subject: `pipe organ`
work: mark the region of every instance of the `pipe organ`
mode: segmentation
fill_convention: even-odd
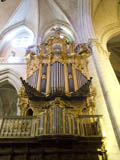
[[[86,84],[89,78],[88,70],[84,75],[83,72],[85,65],[83,64],[87,62],[87,58],[90,54],[88,50],[85,50],[84,54],[82,53],[77,52],[72,53],[68,53],[68,49],[63,50],[62,47],[65,45],[59,44],[62,40],[57,38],[56,41],[60,41],[60,42],[55,45],[50,43],[50,45],[54,45],[52,47],[47,45],[47,47],[44,43],[44,50],[40,52],[40,54],[35,55],[35,54],[30,52],[30,53],[27,57],[27,73],[26,82],[32,87],[36,89],[41,92],[43,92],[47,95],[46,91],[47,85],[49,89],[49,93],[62,92],[67,92],[68,94],[75,91],[81,87],[82,85]],[[81,63],[81,57],[85,59],[84,62]],[[68,91],[65,89],[67,84],[68,86]],[[71,48],[70,45],[73,45],[69,43],[69,48]],[[54,43],[55,40],[51,39]],[[53,51],[49,52],[49,49]],[[48,71],[50,67],[50,71],[48,73]],[[37,73],[41,72],[41,74]],[[40,86],[38,89],[38,85]],[[38,62],[41,61],[41,63]],[[42,67],[39,66],[43,65],[42,66]],[[41,50],[43,49],[42,47]]]
[[[83,114],[82,111],[83,108],[86,108],[87,114],[92,114],[95,105],[91,106],[88,104],[95,104],[90,102],[95,98],[91,97],[93,91],[91,83],[91,78],[89,75],[87,65],[88,64],[87,60],[90,55],[90,50],[86,44],[80,44],[75,46],[74,42],[67,42],[65,37],[61,38],[60,36],[60,32],[56,31],[54,35],[40,45],[39,48],[37,45],[37,53],[34,48],[28,48],[26,58],[27,62],[26,81],[22,79],[22,81],[24,88],[24,92],[29,100],[29,104],[25,106],[20,106],[21,112],[24,116],[30,108],[33,112],[33,115],[38,116],[41,112],[41,107],[43,107],[41,103],[48,104],[53,100],[54,100],[58,97],[65,100],[65,102],[68,101],[71,103],[71,101],[76,101],[78,106],[71,104],[71,105],[79,114]],[[38,52],[39,49],[39,54]]]
[[[100,157],[106,152],[101,149],[103,144],[101,141],[102,133],[100,129],[99,116],[94,115],[95,99],[95,90],[91,83],[92,78],[89,77],[88,66],[88,57],[90,56],[90,52],[89,47],[85,44],[80,44],[75,46],[74,42],[68,42],[65,37],[61,38],[60,36],[60,32],[56,31],[54,35],[44,42],[37,46],[37,52],[35,52],[35,48],[30,48],[27,50],[26,57],[27,63],[26,80],[21,79],[23,86],[20,90],[19,95],[19,105],[22,116],[35,116],[35,136],[68,136],[72,136],[70,142],[74,136],[81,137],[89,137],[89,142],[92,136],[91,143],[94,147],[94,152],[97,154],[91,158],[94,160],[99,160],[99,156],[101,160],[104,159]],[[85,159],[86,154],[82,153],[84,155],[81,160]],[[94,138],[92,137],[97,137],[95,140],[96,145],[94,146]],[[80,145],[81,145],[85,142],[86,144],[85,138]],[[91,151],[86,151],[90,153],[91,155]],[[88,145],[88,139],[87,142]]]

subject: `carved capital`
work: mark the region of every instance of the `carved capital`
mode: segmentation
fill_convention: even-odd
[[[105,49],[104,48],[100,42],[99,43],[98,39],[89,39],[88,44],[91,48],[92,48],[96,47],[101,55],[101,53],[107,58],[111,57],[110,56],[110,52],[109,52]]]
[[[89,39],[88,41],[88,45],[92,47],[97,46],[98,42],[99,43],[98,39]]]

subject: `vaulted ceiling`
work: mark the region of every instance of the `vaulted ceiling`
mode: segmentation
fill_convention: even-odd
[[[10,0],[8,0],[4,2],[0,2],[0,31],[2,31],[5,26],[9,21],[11,17],[12,17],[15,12],[17,8],[20,4],[21,0],[12,0],[13,3],[12,4]]]
[[[116,28],[117,26],[117,29],[120,25],[120,3],[119,5],[118,0],[92,0],[92,15],[93,23],[95,31],[97,37],[102,41],[102,39],[107,32]],[[109,38],[109,35],[108,36]]]
[[[106,44],[108,40],[120,33],[120,5],[118,4],[118,0],[12,0],[12,4],[10,0],[6,0],[5,2],[0,2],[0,36],[3,41],[5,36],[11,37],[12,36],[5,33],[14,33],[10,31],[14,31],[17,33],[11,38],[15,38],[18,34],[18,36],[24,33],[30,34],[26,29],[21,27],[23,25],[29,28],[33,32],[34,36],[34,42],[39,44],[44,37],[46,32],[50,31],[50,28],[55,25],[58,24],[62,26],[67,27],[73,36],[76,42],[87,42],[87,40],[93,36],[89,31],[88,21],[90,20],[89,17],[92,16],[92,22],[94,30],[96,36],[100,41],[101,43]],[[114,52],[114,56],[116,53],[118,57],[119,56],[117,52]],[[112,42],[109,43],[113,46]],[[0,45],[2,46],[4,44],[4,43]],[[116,70],[119,72],[119,69]],[[6,42],[5,40],[2,42]],[[91,7],[91,13],[90,9]]]
[[[84,4],[85,1],[89,1],[89,7],[91,7],[91,11],[93,24],[94,26],[95,32],[98,38],[101,38],[102,34],[107,30],[105,29],[111,27],[111,25],[115,26],[119,23],[120,17],[120,7],[118,4],[118,0],[91,0],[93,1],[85,0],[75,0],[77,1],[71,0],[40,0],[12,0],[12,4],[10,0],[6,0],[5,2],[0,2],[0,33],[3,33],[8,31],[9,30],[19,26],[19,25],[24,24],[30,28],[34,33],[36,35],[42,36],[41,34],[45,32],[49,27],[57,23],[58,24],[59,23],[67,26],[73,31],[76,36],[79,34],[81,26],[81,16],[85,16],[84,15],[82,11],[83,9],[84,11],[86,6]],[[85,14],[91,14],[89,13],[91,12],[87,13]]]
[[[73,1],[75,0],[65,0],[67,1],[61,0],[62,1],[54,0],[35,0],[14,0],[13,4],[12,2],[11,4],[9,0],[8,1],[2,2],[0,4],[0,18],[2,21],[1,25],[0,23],[0,28],[1,36],[6,32],[10,30],[23,24],[30,28],[34,33],[36,38],[37,35],[39,35],[39,38],[44,35],[41,35],[51,26],[55,24],[62,24],[69,27],[74,33],[75,34],[77,35],[78,30],[79,26],[79,0]]]

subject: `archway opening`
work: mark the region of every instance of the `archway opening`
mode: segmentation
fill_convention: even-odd
[[[17,96],[17,92],[15,88],[9,83],[5,82],[7,83],[0,84],[0,116],[10,116],[17,115],[17,100],[18,100]]]
[[[14,63],[19,63],[24,62],[24,57],[26,52],[26,48],[29,46],[33,45],[34,35],[32,31],[30,29],[23,25],[24,26],[21,26],[12,30],[5,34],[2,40],[0,48],[1,54],[0,56],[2,57],[1,61],[3,62]]]
[[[111,53],[110,56],[110,61],[115,72],[117,78],[120,84],[120,35],[118,35],[114,37],[109,40],[107,44],[108,51]]]
[[[26,114],[26,116],[33,116],[33,113],[32,109],[29,109]]]
[[[48,40],[48,38],[53,36],[55,31],[55,30],[59,29],[60,31],[60,37],[61,39],[65,37],[66,39],[66,41],[75,41],[75,37],[73,32],[72,31],[72,30],[65,26],[59,24],[55,24],[57,25],[52,26],[46,30],[46,31],[43,38],[44,41]]]

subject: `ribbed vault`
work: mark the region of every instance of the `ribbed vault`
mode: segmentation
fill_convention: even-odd
[[[91,29],[90,8],[90,1],[88,0],[75,0],[77,1],[71,0],[64,1],[52,0],[45,0],[47,1],[41,0],[22,0],[17,6],[16,10],[13,11],[12,16],[9,17],[9,19],[1,30],[1,40],[4,36],[4,34],[12,29],[21,25],[25,25],[29,27],[33,32],[35,36],[35,43],[39,43],[42,39],[44,37],[43,34],[45,34],[45,28],[47,29],[50,27],[59,23],[59,24],[67,26],[74,34],[75,36],[75,40],[77,43],[82,42],[87,42],[89,37],[90,39],[91,37],[91,32],[93,36],[93,34],[89,28],[89,25]],[[9,3],[8,6],[9,8]]]

